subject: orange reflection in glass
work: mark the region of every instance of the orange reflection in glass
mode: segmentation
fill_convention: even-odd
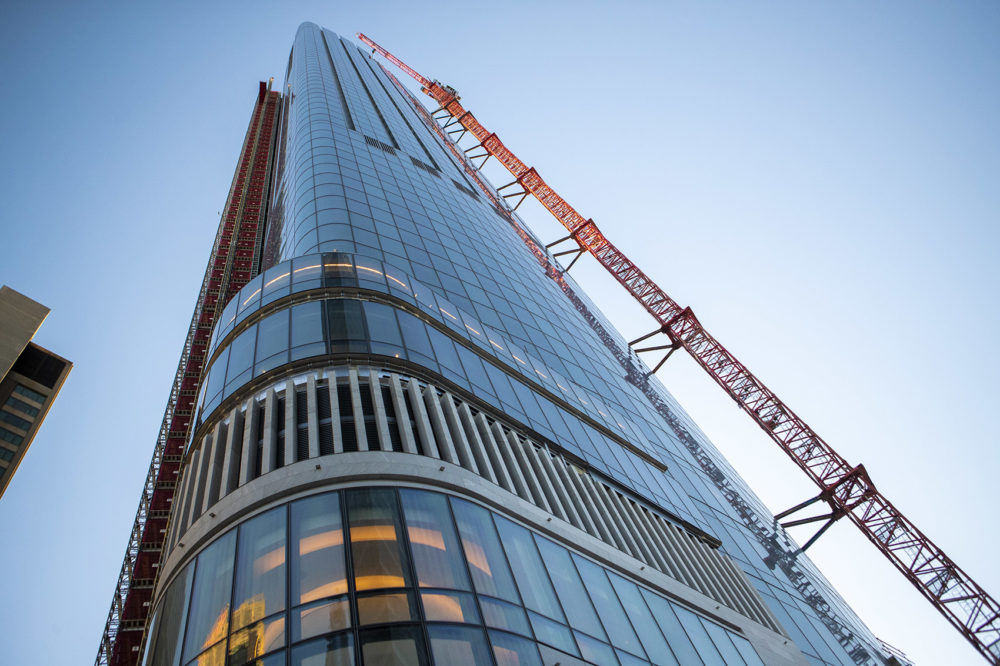
[[[335,596],[346,593],[348,591],[346,579],[341,579],[320,585],[301,594],[301,603],[306,603],[326,597]]]
[[[440,531],[425,528],[411,527],[408,529],[410,542],[444,551],[446,548],[443,539],[443,535]]]
[[[269,286],[278,281],[288,277],[290,273],[286,272],[274,278],[268,282],[264,286],[265,288]]]
[[[196,662],[189,662],[198,666],[224,666],[225,660],[225,642],[217,644],[214,648],[199,655]]]
[[[389,524],[385,525],[372,525],[351,527],[350,537],[352,542],[379,541],[384,541],[395,542],[396,536],[394,525]]]
[[[422,594],[426,615],[429,620],[440,621],[447,621],[464,622],[466,618],[464,616],[460,602],[456,599],[450,596],[441,594]]]
[[[285,562],[285,550],[283,545],[273,550],[258,557],[254,561],[253,568],[254,576],[260,576],[284,564]]]
[[[242,302],[242,306],[244,306],[248,303],[258,294],[261,292],[261,288],[258,288],[258,289],[248,296],[247,299]]]
[[[227,603],[221,610],[208,633],[205,640],[202,645],[203,649],[211,645],[224,638],[227,632],[228,626],[229,606]]]
[[[367,575],[363,576],[359,576],[355,578],[355,585],[357,590],[365,590],[382,588],[403,587],[405,584],[403,577],[399,576],[385,575]]]
[[[299,554],[303,556],[323,549],[336,547],[343,545],[343,535],[341,529],[337,529],[320,533],[300,539],[299,544]]]
[[[472,566],[481,571],[486,575],[492,577],[492,572],[483,549],[479,544],[467,542],[464,545],[464,549],[468,563]]]

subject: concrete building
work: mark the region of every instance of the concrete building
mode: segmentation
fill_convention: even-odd
[[[307,22],[297,32],[281,94],[272,168],[251,174],[253,134],[249,133],[192,328],[212,325],[204,346],[193,337],[178,373],[177,400],[190,394],[191,404],[165,418],[162,462],[150,469],[151,489],[169,489],[169,500],[150,503],[149,522],[136,522],[135,551],[152,559],[127,558],[116,599],[97,663],[198,664],[310,665],[315,664],[880,664],[893,659],[811,564],[771,528],[773,518],[569,276],[563,275],[540,241],[458,161],[415,100],[354,43]],[[246,178],[270,196],[250,199],[267,212],[266,226],[250,225],[243,245],[233,202]],[[218,259],[227,246],[236,249],[235,262]],[[263,86],[250,130],[267,100]],[[134,640],[149,610],[144,642]],[[168,444],[188,433],[183,451]]]
[[[72,367],[72,363],[30,341],[49,312],[48,308],[6,286],[0,288],[0,498],[5,491]]]

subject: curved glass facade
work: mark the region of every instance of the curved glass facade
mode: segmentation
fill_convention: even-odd
[[[507,215],[482,194],[404,93],[362,49],[309,22],[300,27],[288,62],[263,268],[218,314],[202,374],[192,445],[185,454],[184,517],[172,516],[172,544],[210,524],[203,517],[216,502],[252,495],[276,469],[310,470],[337,450],[333,412],[379,418],[365,399],[393,386],[359,391],[357,372],[406,375],[406,400],[441,406],[418,382],[474,404],[537,443],[721,542],[720,548],[749,579],[748,607],[761,600],[786,637],[772,632],[755,644],[763,652],[793,642],[811,663],[876,663],[877,641],[803,555],[777,568],[771,551],[784,535],[771,532],[772,516],[567,275],[553,277],[555,261],[514,216]],[[148,664],[283,663],[577,663],[758,663],[740,636],[474,504],[441,495],[383,488],[339,491],[300,500],[255,517],[217,539],[159,589]],[[608,513],[608,538],[623,555],[647,551],[643,524]],[[688,576],[725,597],[723,571]],[[684,559],[686,536],[675,545]]]
[[[413,488],[367,487],[313,495],[264,511],[226,532],[200,551],[169,583],[154,613],[146,651],[146,663],[161,666],[206,666],[421,665],[539,666],[553,663],[731,665],[763,666],[746,638],[488,509],[459,497]]]
[[[382,262],[342,253],[328,253],[297,258],[274,266],[238,292],[223,311],[208,351],[209,359],[199,398],[199,424],[227,398],[253,379],[292,361],[333,354],[376,355],[412,362],[456,384],[582,458],[588,455],[597,458],[613,457],[612,447],[633,446],[663,469],[654,449],[607,406],[606,398],[567,379],[406,274]],[[310,302],[299,302],[270,313],[269,306],[292,295],[320,289],[330,292],[340,287],[387,295],[383,302],[353,298],[326,298],[318,292]],[[652,475],[650,479],[679,502],[683,501],[666,481]],[[600,426],[621,439],[616,441],[593,426]],[[563,404],[583,416],[573,415]],[[626,448],[622,455],[635,455]]]

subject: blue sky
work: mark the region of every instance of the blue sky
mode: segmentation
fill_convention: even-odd
[[[851,462],[864,462],[879,488],[987,590],[1000,595],[995,482],[1000,460],[996,441],[998,236],[1000,195],[1000,4],[973,0],[962,3],[512,3],[471,8],[467,3],[169,3],[5,3],[0,12],[0,56],[6,91],[0,110],[3,262],[0,280],[53,309],[35,340],[74,361],[73,373],[0,505],[0,614],[6,663],[85,663],[93,659],[174,371],[259,80],[272,76],[280,83],[297,24],[309,19],[344,35],[364,31],[426,75],[455,85],[469,108],[677,299]],[[980,663],[970,647],[849,524],[834,527],[810,552],[816,562],[874,631],[921,663]],[[689,360],[675,355],[659,375],[771,508],[777,512],[815,493],[803,476]],[[582,259],[573,270],[593,298],[629,338],[647,331],[650,321],[592,261]],[[543,239],[563,235],[539,209],[525,215]]]

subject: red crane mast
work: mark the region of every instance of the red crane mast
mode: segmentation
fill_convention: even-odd
[[[570,233],[548,247],[568,241],[576,243],[576,249],[553,255],[574,254],[573,261],[588,252],[653,316],[659,326],[650,333],[632,341],[633,345],[659,334],[666,334],[668,343],[635,350],[641,351],[668,350],[654,371],[677,349],[684,348],[695,360],[819,487],[817,496],[775,517],[781,519],[820,500],[829,506],[830,514],[784,523],[788,527],[824,519],[828,521],[802,549],[806,548],[836,520],[846,516],[988,661],[1000,665],[1000,605],[877,490],[862,464],[853,467],[701,325],[690,308],[681,307],[603,234],[593,220],[585,218],[544,181],[535,169],[526,165],[496,135],[488,130],[461,104],[455,89],[424,77],[360,32],[359,39],[420,83],[422,91],[440,105],[433,115],[447,120],[443,126],[462,137],[467,132],[479,142],[465,152],[471,160],[480,159],[479,168],[492,156],[511,173],[515,180],[497,189],[520,188],[502,196],[509,198],[533,195]]]

